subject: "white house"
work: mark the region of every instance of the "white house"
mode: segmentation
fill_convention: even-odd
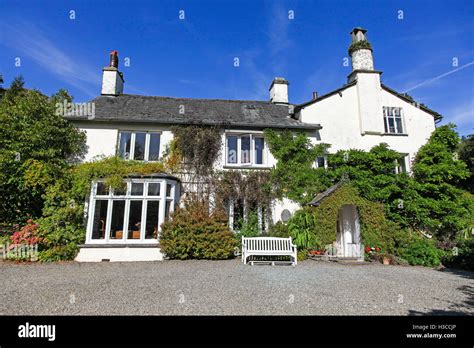
[[[102,156],[118,155],[128,159],[154,161],[160,158],[173,137],[171,126],[192,124],[217,125],[222,129],[222,154],[215,166],[219,169],[267,169],[276,164],[262,135],[265,128],[304,130],[314,143],[326,143],[331,145],[330,151],[353,148],[367,150],[383,141],[393,149],[405,155],[405,160],[397,166],[399,171],[409,171],[411,161],[417,151],[426,141],[435,127],[435,122],[441,118],[439,114],[382,84],[380,71],[375,70],[370,46],[366,45],[365,29],[355,28],[352,32],[351,58],[353,68],[345,85],[329,93],[299,105],[291,104],[288,98],[288,82],[282,78],[275,78],[269,88],[269,101],[255,101],[177,98],[123,94],[124,76],[118,69],[118,53],[112,52],[109,66],[104,68],[101,95],[91,101],[95,108],[95,115],[70,115],[66,117],[87,134],[88,151],[86,161]],[[87,238],[77,258],[78,261],[91,261],[162,260],[158,245],[159,227],[174,209],[184,188],[179,179],[158,173],[147,177],[130,177],[125,192],[112,192],[101,182],[93,182],[88,209]],[[270,217],[275,223],[300,207],[294,202],[286,200],[274,202]],[[326,158],[315,159],[316,166],[326,166]]]

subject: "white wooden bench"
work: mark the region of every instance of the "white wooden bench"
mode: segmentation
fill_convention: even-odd
[[[297,247],[292,242],[292,237],[285,238],[271,237],[242,237],[242,263],[247,264],[249,256],[290,256],[292,265],[296,267],[297,261]],[[255,261],[250,261],[252,266]],[[273,266],[275,261],[270,261]]]

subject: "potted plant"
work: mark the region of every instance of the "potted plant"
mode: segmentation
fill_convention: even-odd
[[[390,265],[391,263],[391,258],[388,254],[384,253],[381,253],[380,256],[381,256],[383,265]]]

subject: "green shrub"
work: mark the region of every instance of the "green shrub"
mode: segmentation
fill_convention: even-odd
[[[474,238],[469,239],[460,241],[456,246],[457,248],[456,253],[452,252],[448,253],[443,257],[442,262],[446,267],[463,269],[467,270],[474,271]]]
[[[194,200],[186,202],[184,208],[178,208],[172,215],[171,219],[163,223],[160,239],[161,250],[170,258],[175,259],[228,259],[234,257],[234,251],[237,245],[237,242],[233,233],[228,226],[227,217],[225,213],[220,211],[209,212],[209,207],[208,202]]]
[[[261,235],[258,226],[258,216],[257,212],[252,212],[248,214],[247,219],[242,218],[238,221],[236,225],[240,227],[234,235],[236,239],[238,248],[241,248],[241,243],[242,237],[256,237]]]
[[[288,225],[287,225],[279,220],[276,224],[270,226],[268,232],[268,236],[273,237],[288,238],[290,235]]]
[[[298,247],[298,250],[305,250],[313,247],[317,244],[317,239],[315,233],[315,222],[314,215],[312,209],[308,208],[304,208],[295,212],[295,213],[288,223],[288,228],[290,235],[293,239],[293,243]]]
[[[442,255],[442,251],[437,248],[433,240],[423,239],[419,239],[404,248],[400,250],[400,256],[407,261],[411,265],[420,265],[430,267],[434,267],[440,265]]]
[[[348,49],[349,56],[350,55],[356,50],[361,49],[368,49],[372,50],[372,47],[369,41],[365,40],[360,40],[362,41],[359,41],[352,43]]]
[[[66,245],[59,245],[51,247],[45,250],[40,251],[38,254],[38,260],[45,262],[54,262],[66,260],[73,260],[76,255],[79,249],[76,243],[70,243]]]
[[[306,249],[301,249],[303,250],[298,250],[297,253],[297,259],[298,261],[302,261],[306,259],[307,259],[308,255],[308,250]]]

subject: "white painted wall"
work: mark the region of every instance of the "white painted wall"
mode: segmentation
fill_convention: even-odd
[[[435,129],[435,125],[433,116],[398,97],[376,86],[376,81],[372,80],[378,74],[363,74],[371,77],[361,79],[362,85],[357,84],[342,91],[340,95],[336,94],[306,107],[300,111],[300,121],[307,123],[319,123],[323,127],[319,132],[319,137],[313,137],[312,141],[318,143],[323,142],[331,145],[329,152],[333,153],[339,150],[350,149],[359,149],[368,151],[374,146],[383,142],[388,144],[390,148],[401,153],[409,154],[411,161],[420,147],[424,144]],[[383,106],[403,107],[404,122],[407,135],[384,135]],[[361,96],[364,92],[368,95]],[[365,101],[364,105],[359,104]]]
[[[103,260],[108,260],[111,262],[146,261],[163,261],[163,255],[159,247],[137,248],[126,247],[120,248],[115,247],[111,248],[104,245],[104,247],[90,248],[81,248],[75,259],[78,262],[100,262]]]
[[[117,149],[119,131],[132,131],[155,132],[160,132],[160,151],[162,155],[169,144],[173,137],[170,127],[166,126],[153,126],[136,123],[131,123],[126,125],[110,122],[112,123],[103,123],[93,122],[85,123],[81,122],[76,124],[79,129],[86,132],[88,151],[84,161],[88,162],[101,157],[115,156]]]

